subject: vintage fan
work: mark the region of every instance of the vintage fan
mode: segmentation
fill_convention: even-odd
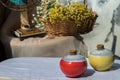
[[[31,29],[32,27],[31,28],[32,21],[30,21],[29,17],[29,13],[30,9],[31,9],[38,5],[39,3],[40,5],[41,0],[0,0],[0,3],[4,6],[12,10],[16,11],[20,11],[20,18],[21,24],[21,28],[25,30]]]

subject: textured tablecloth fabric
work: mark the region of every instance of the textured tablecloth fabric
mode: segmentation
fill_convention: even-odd
[[[94,70],[89,64],[89,63],[88,61],[88,66],[86,71],[84,75],[78,78],[69,78],[64,75],[60,69],[59,62],[61,58],[56,58],[40,57],[39,58],[33,57],[23,57],[19,58],[14,58],[6,60],[0,63],[0,79],[5,80],[3,79],[8,80],[119,80],[120,78],[119,74],[120,70],[120,60],[115,60],[115,61],[112,67],[109,71],[103,72],[99,72]]]

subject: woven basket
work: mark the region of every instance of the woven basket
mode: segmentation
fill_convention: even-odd
[[[93,12],[93,14],[91,18],[81,23],[83,24],[81,26],[77,26],[74,21],[59,21],[54,24],[51,24],[49,20],[47,21],[46,21],[45,25],[47,34],[49,35],[56,36],[74,36],[75,35],[87,33],[93,30],[93,27],[95,22],[97,18],[97,16],[96,12]],[[86,0],[84,0],[84,4],[86,5],[87,8],[87,4]]]
[[[51,24],[48,20],[46,23],[46,30],[48,35],[61,36],[68,36],[77,35],[78,33],[78,28],[74,22],[72,21],[61,21],[54,23],[56,24]]]
[[[92,17],[91,18],[86,20],[87,21],[82,22],[82,25],[80,26],[78,26],[78,31],[80,34],[84,34],[92,31],[97,18],[98,17],[96,12],[93,12]]]

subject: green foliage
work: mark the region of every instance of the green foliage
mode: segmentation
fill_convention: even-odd
[[[62,4],[56,3],[56,0],[49,0],[47,1],[43,1],[37,8],[37,17],[36,22],[38,22],[37,24],[41,25],[39,26],[44,26],[44,22],[48,20],[52,23],[55,23],[60,20],[64,21],[69,20],[71,20],[75,22],[77,26],[81,26],[81,23],[86,20],[87,20],[88,18],[89,20],[92,15],[92,9],[88,9],[83,3],[77,2],[73,2],[68,5],[64,5]]]
[[[36,23],[36,27],[41,28],[39,29],[44,29],[44,23],[48,18],[49,12],[49,8],[50,10],[53,6],[54,7],[55,0],[47,0],[49,1],[45,0],[47,1],[41,1],[41,4],[37,6],[36,11],[37,9],[37,14],[35,14],[37,15],[33,14],[33,19],[34,17],[33,22]]]
[[[49,14],[49,10],[54,7],[55,0],[49,0],[45,2],[43,2],[39,5],[41,6],[37,6],[39,7],[39,12],[38,10],[40,17],[41,15],[42,19],[47,19]]]
[[[75,3],[71,3],[69,6],[61,5],[56,3],[55,5],[54,3],[54,7],[50,9],[49,13],[50,11],[50,13],[48,17],[48,19],[49,19],[51,23],[55,23],[56,21],[61,20],[65,21],[66,20],[70,20],[75,21],[75,22],[79,27],[83,21],[90,18],[92,15],[92,9],[85,8],[87,7],[85,5],[78,2],[73,2]]]

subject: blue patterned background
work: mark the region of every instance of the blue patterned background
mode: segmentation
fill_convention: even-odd
[[[17,5],[25,5],[27,2],[27,0],[11,0],[9,1]]]

